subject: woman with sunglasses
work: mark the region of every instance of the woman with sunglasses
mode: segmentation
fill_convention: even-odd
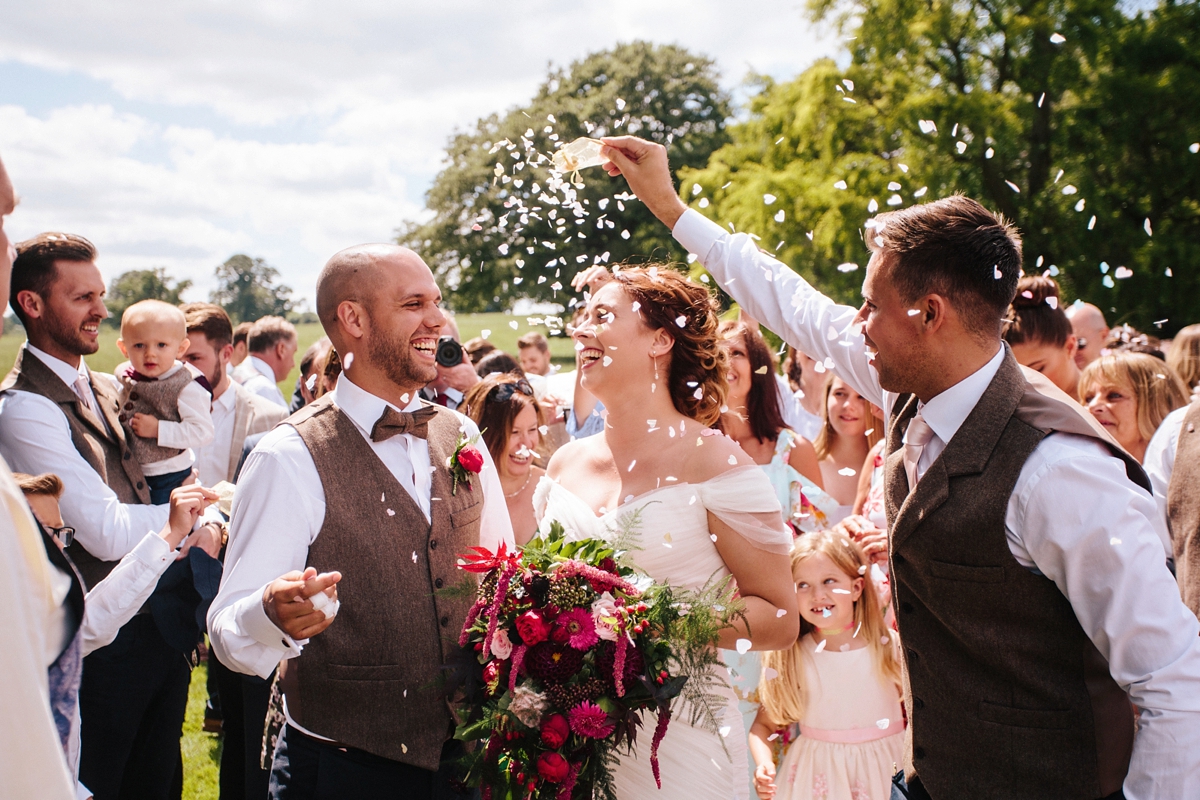
[[[477,423],[484,442],[497,467],[517,544],[522,546],[533,537],[537,529],[533,505],[533,494],[539,480],[546,471],[533,464],[542,446],[543,415],[531,384],[518,373],[501,373],[490,375],[471,388],[464,397],[461,410]]]

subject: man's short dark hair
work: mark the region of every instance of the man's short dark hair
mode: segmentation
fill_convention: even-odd
[[[297,334],[294,326],[281,317],[277,316],[265,316],[256,321],[252,327],[247,340],[249,353],[264,353],[275,347],[278,342],[296,340]]]
[[[990,338],[998,335],[1005,312],[1015,296],[1022,263],[1020,234],[1002,215],[994,214],[975,201],[959,194],[933,202],[879,215],[874,218],[875,227],[865,230],[869,249],[888,255],[890,279],[905,303],[927,294],[938,294],[947,298],[972,332]]]
[[[539,332],[535,331],[530,331],[523,335],[518,340],[518,346],[519,350],[530,348],[537,348],[541,353],[549,354],[549,344],[547,338]]]
[[[23,325],[28,324],[18,301],[18,294],[23,291],[32,291],[45,299],[57,276],[56,261],[81,262],[93,262],[96,258],[97,252],[93,244],[82,236],[58,232],[46,232],[17,244],[17,256],[13,263],[10,287],[10,306]]]
[[[241,322],[233,329],[232,338],[232,344],[246,343],[250,332],[253,326],[252,322]]]
[[[180,308],[185,315],[187,331],[190,334],[196,332],[203,334],[210,345],[216,350],[232,343],[233,331],[230,319],[225,311],[219,306],[211,303],[199,302],[181,304]]]

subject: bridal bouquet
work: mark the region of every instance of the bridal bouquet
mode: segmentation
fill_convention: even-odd
[[[484,800],[612,798],[611,770],[619,748],[631,748],[645,716],[656,716],[650,754],[651,769],[660,785],[657,750],[671,720],[673,700],[680,697],[690,709],[690,721],[716,730],[721,698],[713,692],[724,681],[716,672],[718,631],[742,613],[728,579],[693,592],[654,583],[634,568],[616,543],[593,539],[567,541],[558,522],[548,536],[531,541],[520,554],[476,548],[461,557],[460,568],[483,575],[474,604],[459,638],[478,679],[468,684],[456,738],[478,744],[468,757],[467,785],[480,788]]]

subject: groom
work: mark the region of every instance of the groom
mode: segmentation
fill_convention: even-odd
[[[219,660],[234,670],[267,678],[281,661],[287,723],[274,755],[271,798],[432,798],[446,795],[450,778],[438,768],[451,752],[452,716],[437,687],[441,666],[456,649],[458,634],[472,598],[437,593],[461,580],[456,558],[472,545],[513,547],[513,535],[497,473],[485,450],[483,470],[453,491],[448,463],[458,443],[479,433],[470,419],[420,400],[417,392],[436,375],[435,349],[445,318],[439,307],[441,294],[428,267],[413,251],[391,245],[363,245],[339,252],[325,265],[317,284],[317,312],[345,367],[335,390],[292,416],[265,437],[247,460],[235,497],[224,580],[209,615],[209,632]]]
[[[1078,405],[1035,373],[1020,368],[1000,339],[1000,319],[1014,295],[1022,258],[1016,231],[974,201],[958,196],[878,216],[866,232],[871,254],[859,309],[836,305],[742,234],[732,235],[683,204],[672,184],[664,148],[632,137],[605,140],[610,174],[624,174],[634,192],[750,314],[812,357],[832,363],[839,376],[889,415],[885,485],[891,540],[891,578],[905,665],[909,726],[906,798],[1037,798],[1075,800],[1200,797],[1200,625],[1183,605],[1164,561],[1156,506],[1143,470]],[[1131,700],[1140,715],[1136,743]]]

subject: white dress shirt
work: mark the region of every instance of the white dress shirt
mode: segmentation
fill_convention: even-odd
[[[310,453],[294,427],[282,424],[267,434],[247,459],[234,498],[228,546],[221,586],[208,615],[208,628],[213,647],[222,663],[239,672],[267,677],[281,660],[299,655],[305,642],[292,640],[271,622],[262,605],[266,585],[287,572],[305,570],[309,548],[321,529],[325,514],[324,490]],[[333,402],[344,412],[375,453],[429,519],[432,487],[429,450],[427,440],[405,433],[376,443],[370,440],[370,430],[389,404],[355,385],[344,373],[331,395]],[[490,454],[481,447],[485,463],[480,477],[484,494],[479,545],[493,549],[503,542],[511,549],[516,547],[502,488]],[[469,438],[479,434],[474,422],[460,414],[463,434]],[[404,410],[411,411],[421,407],[417,397]]]
[[[47,472],[57,474],[65,485],[60,505],[64,520],[76,529],[76,538],[94,556],[105,561],[117,561],[132,550],[147,533],[160,531],[168,519],[168,505],[122,504],[98,473],[82,458],[72,441],[69,424],[62,410],[51,400],[39,394],[10,390],[0,394],[0,453],[13,470],[34,475]],[[81,359],[78,369],[27,344],[28,352],[38,358],[73,390],[76,379],[87,371]],[[111,379],[97,373],[97,380]]]
[[[212,486],[225,479],[229,466],[235,419],[236,393],[231,383],[223,393],[211,402],[211,417],[214,429],[214,437],[211,443],[195,449],[200,481],[203,486]]]
[[[1139,730],[1124,790],[1127,799],[1200,797],[1200,621],[1184,606],[1164,558],[1165,528],[1152,495],[1128,481],[1123,463],[1093,439],[1055,433],[1043,439],[1023,467],[1007,506],[1005,522],[1009,547],[1017,561],[1054,581],[1071,605],[1082,628],[1108,662],[1113,677],[1140,710]],[[882,389],[859,329],[852,325],[856,309],[835,304],[786,266],[761,251],[747,234],[730,234],[692,209],[680,218],[673,235],[753,317],[816,360],[830,359],[839,377],[889,415],[897,396]],[[926,403],[920,411],[935,433],[918,463],[918,475],[936,459],[982,396],[1003,359],[1003,350],[973,375]]]
[[[1150,478],[1159,507],[1161,516],[1164,521],[1168,519],[1167,497],[1169,486],[1172,476],[1178,442],[1181,432],[1184,418],[1189,411],[1190,405],[1172,411],[1162,422],[1149,443],[1142,463]]]
[[[248,391],[286,408],[288,404],[277,385],[273,368],[264,361],[255,356],[251,355],[245,360],[256,373],[242,382],[243,387]]]

